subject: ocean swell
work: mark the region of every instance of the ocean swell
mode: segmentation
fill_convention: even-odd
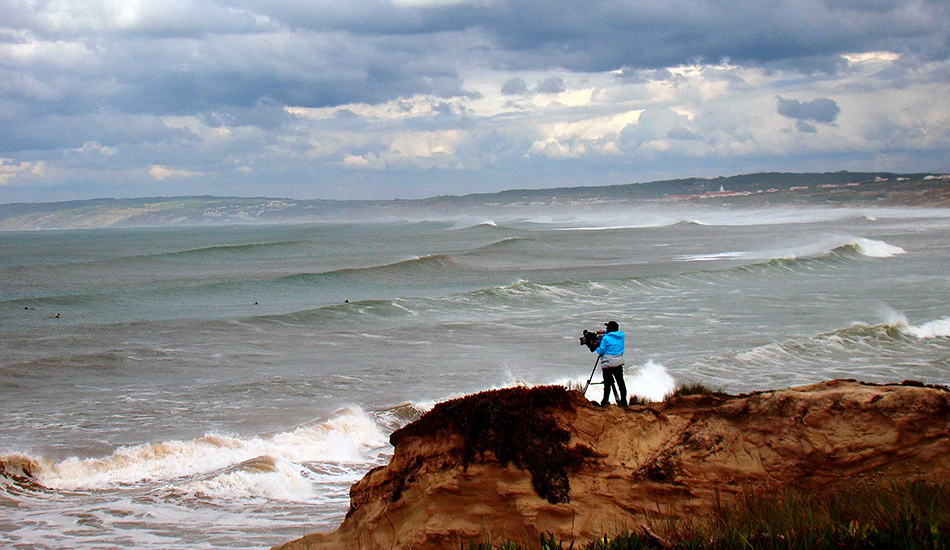
[[[753,371],[781,365],[790,370],[805,370],[802,365],[825,363],[831,368],[840,368],[844,362],[863,357],[868,359],[854,364],[886,365],[890,356],[900,349],[914,349],[930,340],[950,338],[950,317],[945,317],[911,326],[901,314],[896,314],[896,319],[875,325],[856,323],[848,327],[806,338],[798,338],[780,342],[774,342],[744,350],[739,350],[716,357],[708,358],[701,362],[708,365],[727,365]],[[889,369],[899,375],[899,364],[880,368]]]

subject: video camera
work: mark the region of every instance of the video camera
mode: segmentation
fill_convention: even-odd
[[[603,337],[603,335],[595,332],[590,332],[585,329],[580,339],[580,345],[585,346],[589,348],[591,352],[594,352],[600,344]]]

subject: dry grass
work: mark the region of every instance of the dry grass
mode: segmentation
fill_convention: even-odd
[[[659,522],[638,531],[623,533],[578,546],[578,550],[729,550],[750,549],[754,550],[923,549],[950,549],[950,482],[926,480],[895,482],[880,478],[868,477],[850,481],[836,488],[812,493],[790,490],[760,494],[750,493],[737,501],[717,507],[711,516],[673,522]],[[574,543],[566,544],[543,535],[537,546],[523,546],[511,543],[496,545],[470,545],[467,550],[568,550],[574,548]]]

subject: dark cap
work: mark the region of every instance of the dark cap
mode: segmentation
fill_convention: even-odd
[[[609,332],[614,332],[619,331],[619,326],[617,322],[615,321],[610,321],[606,323],[605,322],[606,331]]]

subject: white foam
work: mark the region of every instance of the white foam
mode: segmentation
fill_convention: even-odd
[[[119,448],[108,457],[88,459],[70,458],[58,463],[44,459],[35,461],[39,466],[34,473],[36,480],[47,487],[66,489],[97,489],[157,480],[168,480],[212,473],[258,457],[271,457],[275,460],[297,463],[322,461],[327,462],[357,462],[365,460],[365,454],[369,449],[385,446],[386,437],[372,419],[360,409],[342,409],[329,420],[269,437],[240,438],[226,435],[211,434],[195,440],[151,443]]]
[[[783,249],[774,249],[755,252],[749,251],[733,251],[677,256],[675,261],[702,261],[739,260],[750,259],[759,261],[766,260],[789,260],[817,258],[827,255],[840,248],[850,247],[859,254],[872,258],[887,258],[906,253],[904,249],[879,240],[850,236],[830,236],[815,242]]]
[[[232,500],[257,497],[275,500],[305,502],[313,499],[315,495],[314,485],[306,478],[304,467],[287,461],[278,461],[269,469],[240,469],[223,473],[210,478],[181,484],[174,488],[184,493],[225,500]]]
[[[886,258],[905,253],[904,249],[889,244],[883,241],[845,235],[840,236],[830,236],[813,243],[788,249],[775,251],[768,251],[758,257],[758,259],[778,259],[791,260],[807,258],[817,258],[828,254],[837,249],[845,247],[853,247],[858,253],[868,257],[877,258]]]
[[[678,261],[706,261],[729,260],[742,259],[747,257],[747,253],[735,251],[733,252],[726,252],[692,255],[688,255],[680,256],[675,259]]]
[[[885,323],[890,326],[894,327],[903,334],[915,337],[921,339],[929,339],[950,337],[950,317],[942,317],[938,319],[932,320],[919,325],[911,325],[905,314],[886,307],[882,313],[885,317]]]
[[[663,401],[675,388],[675,381],[663,365],[650,360],[645,365],[626,365],[624,374],[628,397],[639,397],[655,402]],[[602,395],[603,386],[591,386],[585,395],[589,398],[594,397],[599,400]],[[578,383],[582,386],[587,383],[587,378],[579,379],[572,379],[564,381],[564,385],[569,387]],[[600,382],[602,378],[599,371],[593,378],[594,382]]]
[[[470,216],[465,215],[458,217],[434,217],[433,220],[437,221],[450,222],[453,224],[449,229],[453,231],[478,227],[497,227],[497,223],[494,219],[472,215]]]
[[[656,402],[663,401],[665,397],[674,391],[676,385],[675,381],[663,365],[650,360],[646,364],[628,370],[626,384],[629,395],[641,397]]]
[[[950,316],[930,321],[917,326],[907,325],[909,324],[900,325],[899,328],[903,333],[922,339],[945,338],[950,336]]]
[[[886,258],[906,253],[903,248],[889,244],[885,242],[863,238],[859,238],[854,244],[859,252],[866,256],[876,258]]]
[[[909,333],[919,338],[923,339],[945,337],[950,337],[950,318],[944,318],[934,320],[915,327],[908,327]]]

